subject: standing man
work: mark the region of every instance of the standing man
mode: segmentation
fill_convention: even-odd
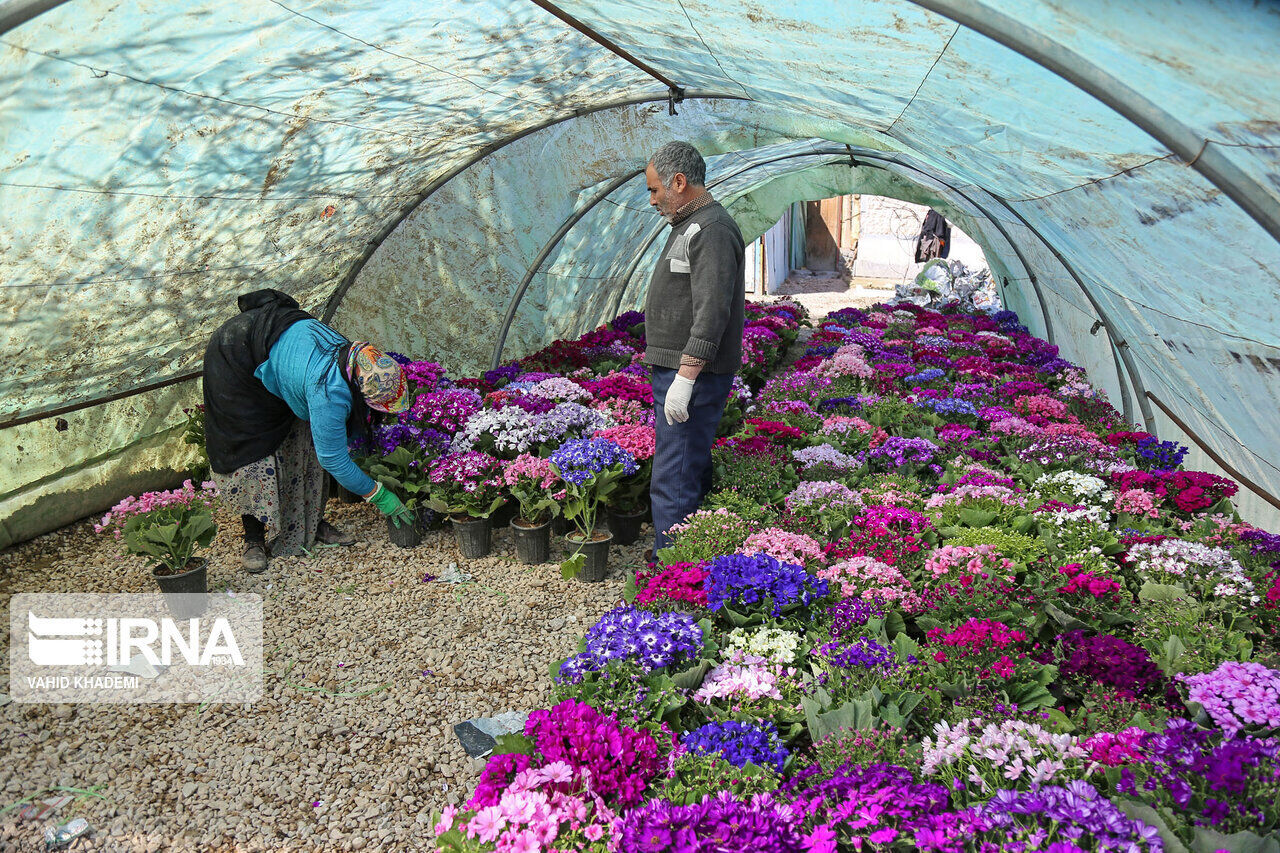
[[[667,531],[697,509],[712,485],[711,449],[735,374],[740,367],[745,305],[745,243],[734,220],[705,188],[705,159],[687,142],[673,141],[660,148],[647,165],[646,176],[651,205],[672,225],[672,232],[652,277],[645,306],[646,361],[651,367],[656,419],[656,443],[650,492],[655,532],[654,553],[672,543]]]

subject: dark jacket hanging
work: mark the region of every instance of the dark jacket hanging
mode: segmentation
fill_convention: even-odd
[[[214,332],[205,352],[203,386],[204,390],[206,443],[212,471],[221,474],[229,474],[239,468],[266,457],[278,448],[292,427],[295,416],[284,400],[272,394],[253,373],[266,360],[274,343],[294,323],[312,318],[291,296],[273,289],[263,289],[239,296],[237,303],[241,313],[227,321]]]
[[[948,258],[951,245],[951,229],[945,218],[930,208],[926,216],[916,245],[915,256],[915,262],[923,262],[936,258]]]

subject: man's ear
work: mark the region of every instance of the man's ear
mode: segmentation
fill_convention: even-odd
[[[682,193],[687,189],[688,185],[687,175],[677,172],[672,179],[671,188],[677,193]]]

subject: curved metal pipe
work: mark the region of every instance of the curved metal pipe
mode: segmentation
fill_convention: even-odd
[[[1033,268],[1019,249],[1016,243],[998,220],[988,210],[959,188],[924,170],[896,160],[855,152],[854,157],[861,157],[865,160],[883,160],[917,171],[949,190],[959,195],[994,225],[1013,251],[1024,269],[1036,295],[1041,309],[1046,331],[1046,339],[1053,344],[1055,338],[1050,316]],[[796,157],[830,154],[849,156],[850,150],[825,149],[799,154],[791,154],[754,164],[717,180],[715,185],[749,171],[759,165],[765,165]],[[629,287],[631,277],[643,256],[661,230],[660,226],[642,248],[623,279],[624,284],[614,305],[613,314],[617,313]],[[862,165],[843,161],[815,165]]]
[[[1102,102],[1166,147],[1230,199],[1276,240],[1280,242],[1280,209],[1259,184],[1228,159],[1222,150],[1154,102],[1130,87],[1123,78],[1108,73],[1102,68],[989,4],[973,0],[911,0],[918,6],[948,18],[999,43],[1034,62]]]
[[[1116,361],[1117,376],[1121,375],[1121,361],[1138,398],[1138,402],[1145,428],[1149,432],[1154,432],[1154,418],[1140,374],[1127,350],[1127,343],[1122,339],[1117,340],[1113,327],[1107,315],[1075,269],[1047,239],[1016,210],[1000,197],[992,194],[992,198],[1017,219],[1049,250],[1073,279],[1099,316],[1112,342],[1113,357]],[[910,169],[928,177],[934,177],[920,168],[893,158],[880,156],[875,152],[862,152],[855,155],[867,159],[876,159]],[[952,188],[987,216],[1008,239],[1007,233],[991,214],[957,188]],[[1131,405],[1125,415],[1126,419],[1133,422]],[[940,179],[934,178],[945,186],[949,186]]]
[[[575,211],[545,243],[512,295],[492,354],[491,369],[497,369],[501,363],[501,357],[509,329],[519,305],[535,275],[539,272],[542,264],[577,222],[618,188],[638,176],[644,174],[645,169],[634,169],[613,180],[589,201]]]
[[[993,199],[1023,224],[1054,256],[1073,279],[1097,313],[1108,333],[1117,376],[1121,389],[1123,415],[1129,422],[1133,422],[1132,399],[1125,386],[1125,375],[1138,396],[1143,422],[1148,432],[1154,432],[1154,416],[1145,397],[1145,388],[1125,342],[1117,340],[1108,317],[1074,268],[1048,240],[1017,211],[1000,197],[992,195]],[[852,153],[854,159],[868,160],[891,164],[918,173],[959,195],[996,227],[1015,254],[1026,271],[1039,300],[1046,326],[1046,336],[1052,343],[1050,315],[1031,266],[1010,234],[990,211],[966,192],[918,166],[872,151],[857,149],[826,149],[791,155],[753,165],[733,174],[738,174],[760,165],[796,157],[827,154],[848,156]],[[629,275],[633,273],[649,244],[647,243],[631,266]],[[628,275],[616,304],[620,305],[630,284]],[[841,165],[840,161],[818,165]]]
[[[369,243],[327,300],[320,318],[322,322],[329,323],[357,277],[374,253],[396,228],[432,195],[450,181],[472,166],[505,147],[527,136],[569,120],[603,111],[650,103],[661,103],[669,101],[669,93],[661,96],[647,95],[621,99],[589,107],[575,109],[569,114],[535,124],[501,140],[490,143],[477,150],[471,157],[433,181],[381,229]],[[703,92],[685,93],[682,100],[744,100],[743,96]]]
[[[19,0],[19,2],[6,3],[0,13],[0,35],[3,35],[34,18],[63,4],[68,0]]]

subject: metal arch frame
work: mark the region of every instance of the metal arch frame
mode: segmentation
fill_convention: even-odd
[[[1051,320],[1033,268],[1022,255],[1016,243],[995,218],[987,210],[958,188],[927,172],[917,169],[921,173],[964,198],[998,229],[1022,265],[1037,297],[1044,320],[1047,340],[1052,344],[1055,338]],[[613,306],[613,313],[618,313],[634,272],[652,243],[661,232],[659,226],[642,247],[623,278],[624,284]],[[783,159],[792,159],[799,156],[811,156],[829,154],[851,156],[851,150],[828,149],[811,152],[801,155],[790,155],[762,162],[758,165],[767,165]],[[753,166],[723,177],[716,184],[750,170]],[[834,161],[823,165],[863,165],[844,161]],[[880,159],[860,154],[852,154],[854,158]],[[912,169],[910,165],[891,161]]]
[[[68,0],[17,0],[17,2],[5,4],[4,8],[0,10],[0,36],[40,15],[61,5]]]
[[[513,293],[491,357],[491,369],[496,369],[501,365],[502,354],[511,323],[533,277],[538,273],[543,262],[578,221],[616,190],[633,178],[643,173],[645,169],[639,169],[618,178],[567,219],[544,245],[522,279],[521,283]],[[824,156],[826,152],[819,151],[796,152],[756,164],[752,164],[720,178],[707,186],[713,188],[723,182],[754,168],[787,159],[812,156]],[[661,227],[657,227],[646,241],[640,257],[661,232]],[[631,266],[632,272],[639,261],[639,256]]]
[[[999,196],[990,196],[1016,218],[1051,252],[1076,283],[1098,315],[1108,333],[1117,376],[1122,392],[1122,404],[1125,419],[1133,423],[1132,401],[1125,387],[1126,374],[1138,400],[1144,425],[1150,433],[1154,428],[1154,416],[1146,399],[1146,389],[1123,339],[1118,339],[1107,315],[1075,269],[1047,239],[1018,212]],[[845,150],[835,149],[817,150],[801,155],[791,155],[758,164],[762,165],[782,159],[825,154],[852,157],[851,167],[859,159],[891,164],[913,171],[959,195],[996,227],[1014,252],[1025,270],[1036,294],[1045,320],[1047,338],[1052,342],[1050,315],[1032,268],[998,219],[984,206],[962,190],[939,177],[917,166],[880,153],[846,146]],[[620,307],[635,270],[660,230],[658,229],[641,250],[631,265],[614,307]],[[840,161],[836,161],[826,165],[841,165]],[[733,174],[740,174],[748,168]]]
[[[1148,432],[1154,432],[1154,415],[1146,398],[1146,390],[1136,366],[1127,350],[1127,341],[1117,338],[1113,324],[1079,274],[1050,241],[1022,215],[1001,197],[988,193],[1003,208],[1019,220],[1022,225],[1035,235],[1038,241],[1050,251],[1075,282],[1096,312],[1112,343],[1113,357],[1116,363],[1117,376],[1123,386],[1124,371],[1128,373],[1129,382],[1137,397],[1144,425]],[[914,165],[872,152],[863,152],[854,156],[890,163],[919,173],[948,186],[945,182]],[[997,220],[983,207],[958,188],[951,188],[984,213],[1017,251],[1016,247]],[[1131,408],[1124,414],[1126,420],[1133,421]],[[1041,296],[1042,311],[1045,304]],[[1124,366],[1122,373],[1121,362]]]
[[[979,0],[910,0],[916,5],[952,20],[1018,53],[1095,98],[1132,123],[1181,158],[1187,165],[1234,202],[1275,240],[1280,241],[1280,209],[1270,197],[1260,191],[1261,185],[1233,164],[1212,141],[1204,138],[1153,102],[1095,64]]]
[[[560,242],[577,223],[617,189],[637,177],[644,174],[645,168],[631,170],[614,179],[599,192],[567,218],[550,238],[546,241],[509,300],[507,310],[497,339],[494,346],[491,369],[497,369],[501,362],[501,356],[509,330],[517,310],[533,279],[541,269],[543,263]]]
[[[574,109],[571,113],[538,123],[509,136],[483,146],[464,161],[431,182],[379,231],[328,298],[320,318],[322,322],[329,323],[358,276],[377,250],[394,231],[437,191],[465,171],[493,154],[525,137],[567,121],[600,112],[643,104],[668,102],[669,96],[644,95],[616,100],[588,107]],[[684,93],[681,100],[745,100],[742,96],[705,92]]]

